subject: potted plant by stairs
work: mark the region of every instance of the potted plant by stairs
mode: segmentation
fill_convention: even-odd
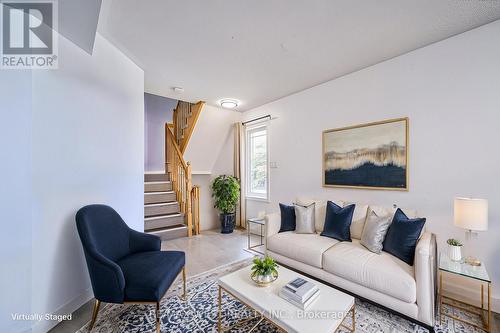
[[[214,179],[211,187],[212,189],[212,196],[215,201],[213,206],[220,211],[221,233],[225,234],[233,232],[235,224],[235,213],[240,194],[240,185],[238,179],[229,175],[221,175]]]

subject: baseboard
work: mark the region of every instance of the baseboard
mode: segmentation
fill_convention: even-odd
[[[457,299],[462,300],[475,305],[480,305],[480,290],[477,288],[472,288],[468,286],[460,285],[456,283],[447,283],[444,288],[445,294],[449,296]],[[491,305],[493,312],[500,313],[500,298],[494,297],[492,294],[491,300],[492,304]],[[485,287],[485,303],[487,302],[486,291]]]
[[[211,171],[195,170],[196,171],[192,171],[192,175],[211,175],[212,173]]]
[[[91,288],[89,288],[83,292],[83,293],[72,300],[65,304],[52,313],[56,315],[71,314],[93,298],[93,293]],[[31,329],[31,333],[43,333],[47,332],[54,327],[60,323],[57,321],[38,321],[34,323]]]

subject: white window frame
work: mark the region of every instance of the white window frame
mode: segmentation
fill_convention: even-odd
[[[256,124],[251,125],[247,125],[245,129],[245,156],[246,182],[245,186],[246,190],[246,198],[252,200],[270,202],[270,166],[269,155],[270,157],[269,149],[270,145],[269,134],[269,129],[268,122],[261,122]],[[251,188],[250,184],[251,180],[250,159],[251,152],[250,145],[250,133],[260,129],[265,129],[266,133],[266,173],[267,179],[266,186],[266,194],[264,195],[259,193],[251,192]]]

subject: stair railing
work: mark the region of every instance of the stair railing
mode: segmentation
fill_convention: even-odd
[[[166,165],[166,171],[169,175],[172,184],[172,188],[176,195],[181,211],[184,215],[188,231],[188,236],[191,237],[193,233],[198,234],[199,232],[199,228],[193,228],[193,216],[192,207],[193,199],[192,172],[190,162],[186,162],[183,157],[183,155],[176,141],[173,133],[168,124],[165,124],[165,132],[166,143],[165,147]],[[194,225],[199,225],[199,216],[197,216],[197,220],[195,220]]]
[[[194,128],[205,102],[199,102],[195,104],[187,102],[182,101],[178,101],[177,107],[174,111],[173,115],[174,131],[173,133],[177,144],[181,152],[184,153],[187,147],[187,145],[193,132]]]

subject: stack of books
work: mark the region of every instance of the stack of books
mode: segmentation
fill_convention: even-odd
[[[298,307],[304,310],[319,297],[319,288],[313,283],[301,278],[297,278],[282,287],[279,293],[279,296]]]

